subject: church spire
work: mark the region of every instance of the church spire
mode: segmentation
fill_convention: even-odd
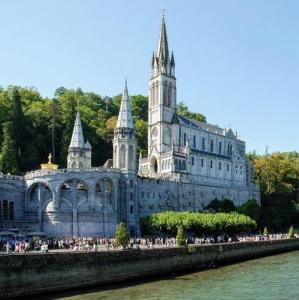
[[[71,140],[69,147],[70,148],[84,148],[84,139],[82,127],[80,115],[79,111],[78,110],[76,117]]]
[[[168,43],[167,39],[167,35],[165,22],[164,11],[163,11],[162,15],[160,31],[158,43],[156,56],[161,60],[163,61],[165,60],[167,61],[169,57]]]
[[[127,80],[125,80],[125,86],[123,94],[119,112],[116,128],[125,128],[134,129],[134,125],[133,121],[131,108],[127,85]]]
[[[70,169],[87,169],[91,167],[91,146],[88,142],[84,143],[84,139],[81,121],[80,114],[78,110],[77,113],[71,140],[68,151],[67,164],[67,168]]]

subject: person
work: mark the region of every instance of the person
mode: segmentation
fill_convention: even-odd
[[[11,254],[12,252],[12,246],[10,242],[8,241],[7,240],[6,246],[6,250],[7,254]]]
[[[30,251],[30,245],[28,241],[26,241],[25,244],[24,252],[27,253]]]

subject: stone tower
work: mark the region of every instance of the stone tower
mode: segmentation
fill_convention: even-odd
[[[174,54],[169,52],[164,14],[162,16],[159,38],[157,49],[153,54],[151,66],[151,77],[149,81],[149,97],[148,120],[149,124],[148,129],[148,154],[152,171],[159,172],[161,163],[160,158],[162,153],[171,151],[173,139],[172,121],[176,110],[176,88],[175,67]]]
[[[136,172],[136,164],[137,144],[135,134],[135,130],[132,115],[130,100],[127,87],[127,82],[125,82],[125,88],[123,94],[119,113],[116,127],[114,131],[113,148],[113,166],[120,169],[125,172]]]
[[[82,127],[81,120],[79,112],[77,112],[76,118],[73,131],[71,140],[68,151],[67,164],[67,168],[70,169],[78,169],[82,170],[87,169],[91,167],[91,146],[89,142],[84,143],[84,139]]]

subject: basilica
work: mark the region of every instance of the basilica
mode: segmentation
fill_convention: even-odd
[[[113,141],[113,157],[100,167],[92,167],[92,145],[85,140],[79,112],[77,113],[68,152],[66,169],[61,169],[51,162],[51,155],[48,163],[41,165],[41,169],[29,172],[25,176],[0,175],[0,225],[2,229],[16,228],[29,231],[41,231],[51,236],[94,236],[109,237],[114,235],[117,223],[123,221],[127,224],[128,232],[132,235],[140,235],[140,218],[157,212],[173,210],[178,211],[200,211],[213,199],[231,199],[238,206],[250,199],[260,200],[259,187],[254,184],[252,175],[253,171],[251,164],[245,157],[245,142],[229,128],[223,128],[178,115],[177,110],[175,66],[174,53],[169,51],[164,15],[162,17],[158,45],[152,57],[149,85],[148,126],[148,157],[137,156],[137,144],[127,84],[125,85]]]

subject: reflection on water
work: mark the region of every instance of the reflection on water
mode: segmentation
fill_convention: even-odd
[[[93,288],[52,294],[36,297],[29,297],[33,300],[43,299],[48,300],[52,299],[67,300],[86,300],[109,299],[182,299],[187,300],[192,299],[209,300],[213,299],[242,300],[252,299],[256,300],[261,299],[266,300],[299,299],[299,251],[288,253],[264,258],[227,266],[216,269],[208,270],[185,275],[181,275],[170,277],[159,278],[158,280],[149,280],[136,282],[129,284],[108,285],[104,287]]]

